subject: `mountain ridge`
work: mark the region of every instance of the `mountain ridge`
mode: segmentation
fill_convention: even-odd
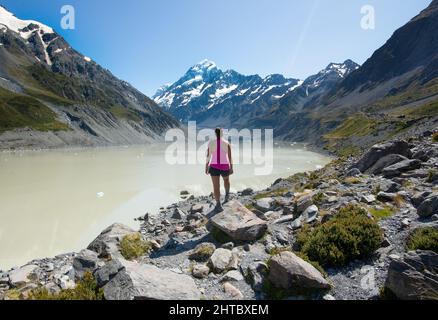
[[[21,20],[1,6],[0,12],[0,87],[3,93],[1,103],[0,139],[3,147],[58,147],[72,145],[111,145],[149,142],[159,138],[167,129],[179,126],[178,122],[149,98],[126,82],[117,78],[109,71],[74,49],[53,29],[41,23],[31,20]],[[27,109],[21,112],[26,105],[21,104],[19,109],[14,103],[24,99],[31,100],[35,109]],[[37,117],[37,112],[46,114],[46,118],[41,118],[39,125],[35,126],[32,119]],[[53,125],[44,125],[44,121]],[[59,130],[51,130],[54,126]]]
[[[172,84],[163,86],[159,88],[153,98],[159,105],[168,110],[181,121],[196,120],[202,126],[209,126],[216,125],[245,127],[251,122],[251,118],[266,112],[281,99],[290,95],[305,84],[305,88],[302,100],[309,96],[309,90],[312,95],[314,91],[325,92],[341,79],[360,66],[349,59],[342,63],[331,63],[317,74],[311,76],[303,80],[292,78],[288,78],[280,74],[273,74],[262,77],[258,75],[243,75],[231,69],[223,71],[212,61],[205,59],[190,68],[181,78]]]

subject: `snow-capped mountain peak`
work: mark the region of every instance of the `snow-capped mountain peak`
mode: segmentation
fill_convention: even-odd
[[[324,92],[357,68],[357,64],[350,60],[340,63],[332,63],[315,75],[303,80],[287,78],[280,74],[272,74],[263,78],[258,75],[243,75],[231,69],[222,72],[213,61],[205,59],[192,67],[175,83],[159,88],[153,98],[157,104],[167,109],[175,116],[182,121],[195,120],[213,125],[218,118],[224,123],[242,122],[252,114],[256,115],[267,111],[274,105],[278,103],[284,98],[291,97],[293,101],[304,104],[307,99],[315,94]]]
[[[214,62],[207,59],[204,59],[192,67],[190,70],[197,72],[203,73],[204,72],[209,71],[213,69],[217,68],[217,66]]]
[[[32,20],[21,20],[16,17],[4,7],[0,5],[0,29],[6,28],[19,34],[23,39],[28,39],[33,32],[37,30],[44,34],[50,34],[55,33],[53,29],[39,22]]]

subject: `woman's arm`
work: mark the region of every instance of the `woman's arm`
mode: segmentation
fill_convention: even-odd
[[[208,146],[206,158],[205,172],[208,176],[210,157],[210,149]]]
[[[231,144],[229,144],[228,147],[228,153],[230,164],[230,174],[233,174],[234,173],[233,170],[232,152],[231,148]]]

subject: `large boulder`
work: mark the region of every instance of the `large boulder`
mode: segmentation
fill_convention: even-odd
[[[408,158],[398,154],[390,154],[385,156],[380,159],[371,167],[366,170],[366,173],[372,174],[376,175],[381,173],[383,169],[399,162],[406,160],[408,160]]]
[[[96,239],[91,242],[87,248],[88,249],[97,253],[100,258],[121,257],[118,246],[123,237],[136,231],[127,226],[119,223],[115,223],[109,227],[104,230]]]
[[[103,287],[104,296],[106,300],[199,300],[201,296],[199,291],[194,281],[190,276],[176,273],[168,270],[162,270],[154,266],[145,264],[140,264],[135,262],[131,262],[123,259],[119,259],[122,269],[115,274]]]
[[[328,289],[331,287],[318,270],[308,263],[291,252],[286,251],[281,253],[278,255],[273,257],[270,261],[269,273],[268,278],[272,285],[278,288],[289,290],[300,289]]]
[[[214,216],[211,220],[211,224],[225,233],[235,241],[252,241],[260,238],[267,230],[267,222],[259,218],[252,212],[245,207],[238,201],[230,201],[224,206],[224,210],[220,213]]]
[[[437,213],[438,213],[438,194],[433,194],[429,196],[418,206],[417,210],[417,214],[421,217],[429,217]]]
[[[418,169],[421,167],[421,161],[417,159],[407,159],[387,167],[382,170],[382,174],[386,177],[389,178],[398,176],[405,172],[413,170]]]
[[[387,288],[400,299],[405,300],[436,300],[438,289],[438,254],[431,251],[422,251],[421,250],[408,252],[402,259],[393,260],[390,264],[386,281],[385,286]]]
[[[398,154],[406,157],[411,158],[412,154],[408,142],[401,140],[388,142],[381,144],[375,145],[369,149],[356,164],[353,165],[353,167],[358,168],[361,172],[365,172],[365,171],[373,166],[377,161],[386,156],[392,154]]]

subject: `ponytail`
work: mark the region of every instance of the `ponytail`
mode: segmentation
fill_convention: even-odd
[[[216,136],[218,140],[221,138],[221,128],[216,128],[215,131]]]

